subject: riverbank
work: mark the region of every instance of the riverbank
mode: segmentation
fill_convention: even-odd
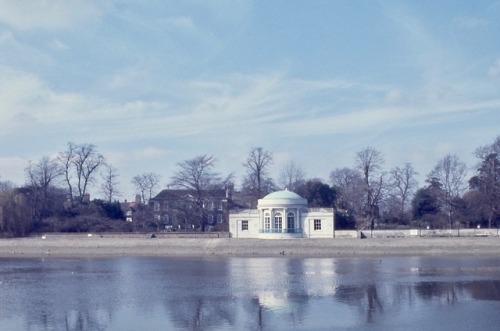
[[[106,235],[49,235],[44,238],[40,237],[5,239],[0,239],[0,257],[96,257],[119,256],[304,256],[338,257],[344,256],[431,255],[500,255],[500,237],[471,238],[454,237],[450,238],[378,238],[356,239],[298,239],[276,240],[248,239],[213,238],[150,238],[145,236],[135,237],[106,237]]]

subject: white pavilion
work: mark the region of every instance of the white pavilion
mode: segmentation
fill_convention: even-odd
[[[308,208],[307,200],[295,193],[287,190],[281,190],[269,194],[263,198],[258,200],[257,209],[231,210],[229,217],[229,230],[231,238],[252,238],[275,239],[298,238],[333,238],[335,229],[334,224],[334,212],[333,208]]]

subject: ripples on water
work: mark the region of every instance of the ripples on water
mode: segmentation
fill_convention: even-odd
[[[291,330],[498,330],[500,317],[500,258],[387,257],[381,258],[219,258],[122,258],[104,259],[0,259],[0,330]]]

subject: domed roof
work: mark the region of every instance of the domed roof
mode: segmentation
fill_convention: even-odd
[[[269,194],[263,198],[258,200],[257,209],[273,208],[291,207],[296,208],[307,207],[307,199],[305,199],[293,192],[289,191],[285,189],[286,190],[277,191]]]
[[[286,188],[285,190],[277,191],[269,194],[264,197],[263,200],[275,200],[280,199],[280,200],[284,199],[289,200],[304,200],[302,197],[295,193],[287,190]]]

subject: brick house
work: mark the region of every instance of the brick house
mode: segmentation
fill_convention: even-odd
[[[237,208],[246,208],[245,204],[236,201],[241,194],[234,192],[231,188],[212,190],[204,194],[203,202],[197,202],[195,190],[179,189],[164,189],[154,197],[150,199],[149,204],[156,222],[160,222],[165,230],[170,231],[197,231],[204,230],[209,231],[213,230],[224,231],[228,231],[229,217],[229,210]]]
[[[135,196],[135,201],[129,203],[126,199],[122,204],[121,202],[120,206],[125,217],[126,222],[133,222],[135,212],[136,212],[141,205],[141,198],[140,194]]]

